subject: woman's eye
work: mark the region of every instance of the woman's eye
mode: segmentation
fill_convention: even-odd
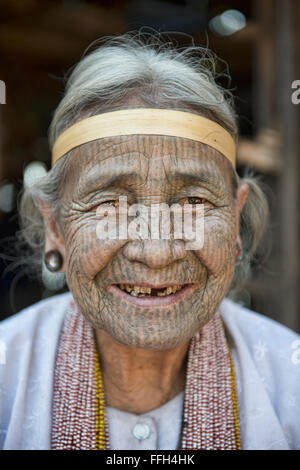
[[[108,206],[118,207],[118,200],[107,200],[109,201],[105,201],[95,204],[92,208],[93,211],[96,211],[99,207],[103,207]]]
[[[185,203],[192,204],[192,205],[199,204],[205,204],[209,202],[207,199],[200,197],[188,197],[187,199],[186,197]]]
[[[186,197],[181,201],[181,205],[188,205],[192,206],[192,210],[196,210],[196,207],[194,206],[203,205],[205,209],[206,210],[210,209],[216,206],[209,200],[203,197],[192,196],[190,197]]]
[[[110,201],[105,201],[99,205],[108,205],[112,206],[117,207],[118,203],[118,201],[116,200],[108,200]]]
[[[202,204],[211,204],[208,200],[203,197],[189,196],[191,197],[187,197],[182,200],[182,204],[191,204],[192,206]]]

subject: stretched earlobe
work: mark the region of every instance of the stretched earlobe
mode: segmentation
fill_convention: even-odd
[[[44,256],[44,264],[48,271],[56,272],[64,268],[64,261],[66,257],[66,253],[64,240],[61,229],[59,225],[52,206],[42,201],[38,201],[38,207],[43,218],[44,224],[45,237],[44,248],[45,255]]]

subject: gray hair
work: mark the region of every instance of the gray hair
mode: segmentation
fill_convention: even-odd
[[[237,141],[238,132],[232,94],[216,83],[218,76],[216,71],[217,57],[206,48],[194,45],[176,48],[159,33],[150,33],[133,32],[114,37],[104,38],[95,50],[84,56],[69,74],[64,95],[55,112],[49,130],[49,143],[51,149],[57,137],[69,126],[86,117],[120,108],[134,93],[142,102],[154,107],[189,105],[196,108],[197,112],[205,114],[226,128]],[[29,245],[33,252],[34,266],[40,268],[44,246],[44,225],[38,206],[40,200],[52,205],[55,215],[59,217],[59,203],[67,166],[69,154],[65,154],[38,183],[24,190],[20,204],[21,236]],[[251,176],[242,179],[234,172],[233,180],[235,191],[239,182],[244,181],[249,184],[250,190],[241,217],[241,233],[243,258],[237,261],[234,283],[241,281],[248,273],[251,259],[255,255],[267,222],[268,208],[265,196],[258,182]]]

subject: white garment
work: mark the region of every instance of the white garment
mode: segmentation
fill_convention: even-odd
[[[219,309],[227,330],[229,340],[235,363],[240,411],[242,449],[295,449],[300,450],[300,336],[274,321],[241,307],[225,298]],[[0,323],[0,449],[50,449],[52,392],[56,349],[65,313],[72,297],[69,292],[40,302]],[[176,424],[170,415],[168,422],[164,423],[165,432]],[[118,442],[118,430],[114,428],[111,438],[114,443]],[[176,438],[174,434],[172,448],[176,448]],[[161,449],[161,443],[158,437],[157,449]]]
[[[109,425],[110,445],[110,450],[151,450],[155,449],[160,450],[176,450],[180,444],[181,422],[183,408],[184,392],[182,392],[160,407],[149,412],[139,415],[126,412],[107,406],[106,411]]]

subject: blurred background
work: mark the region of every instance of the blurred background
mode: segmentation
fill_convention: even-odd
[[[300,2],[294,0],[100,0],[0,0],[0,251],[0,320],[41,299],[65,290],[61,283],[53,283],[46,275],[41,279],[32,279],[24,267],[13,267],[12,263],[19,256],[10,243],[18,229],[17,207],[19,194],[23,184],[31,184],[32,180],[50,168],[50,154],[47,142],[47,131],[52,114],[63,93],[63,76],[69,68],[78,61],[91,42],[106,35],[115,35],[145,26],[161,31],[181,31],[186,35],[171,34],[179,45],[190,44],[192,35],[196,44],[210,47],[219,57],[227,62],[232,79],[230,84],[224,76],[223,86],[227,84],[236,97],[236,105],[239,117],[240,139],[238,150],[238,172],[242,175],[249,166],[268,187],[268,196],[271,208],[271,229],[268,235],[272,240],[272,249],[266,261],[254,263],[252,277],[233,296],[239,302],[300,332],[299,234],[300,182],[299,110],[296,79],[300,79],[300,30],[296,30],[300,19]],[[220,61],[220,72],[224,71],[224,62]]]

